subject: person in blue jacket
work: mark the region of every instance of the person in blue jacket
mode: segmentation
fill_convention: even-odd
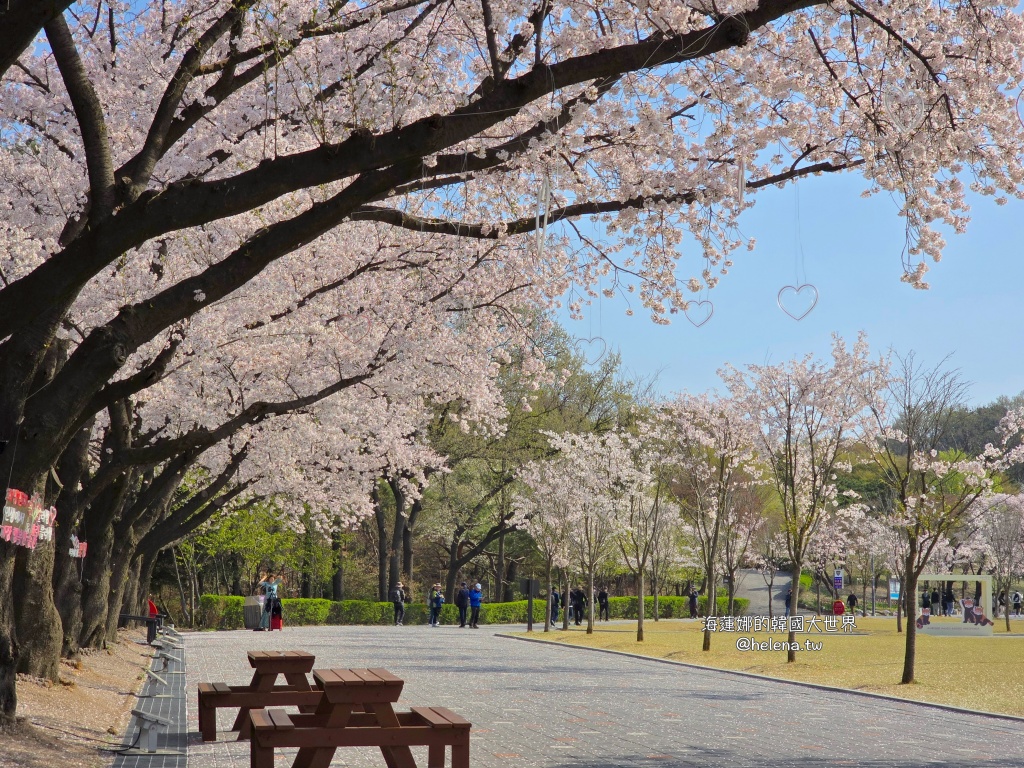
[[[482,602],[482,591],[480,583],[476,583],[469,593],[470,605],[471,612],[470,623],[470,628],[478,628],[478,623],[480,611],[480,607]]]
[[[430,615],[430,626],[435,627],[439,625],[439,619],[442,605],[444,604],[444,598],[441,585],[439,583],[435,583],[432,588],[429,601]]]

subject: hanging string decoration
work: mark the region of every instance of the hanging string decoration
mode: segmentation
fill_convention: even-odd
[[[537,233],[537,242],[538,258],[543,259],[546,239],[546,232],[550,210],[550,203],[551,193],[550,182],[546,174],[542,179],[538,193],[535,218],[535,230]]]

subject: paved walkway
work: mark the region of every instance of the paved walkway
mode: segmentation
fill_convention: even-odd
[[[318,667],[385,667],[407,681],[400,705],[445,705],[474,723],[471,760],[473,768],[540,766],[547,768],[673,768],[681,766],[764,768],[815,768],[841,765],[865,768],[947,766],[1024,767],[1024,730],[1021,723],[735,676],[565,647],[540,645],[494,636],[496,629],[405,627],[305,627],[270,633],[222,632],[187,635],[188,689],[194,692],[200,680],[247,683],[251,671],[244,656],[247,649],[302,649],[316,654]],[[248,743],[225,740],[206,745],[198,738],[194,694],[189,700],[189,768],[248,767]],[[331,766],[384,768],[379,750],[341,750]],[[233,714],[220,716],[219,728],[229,728]],[[426,766],[426,756],[415,751],[418,764]],[[281,755],[277,766],[291,765]]]

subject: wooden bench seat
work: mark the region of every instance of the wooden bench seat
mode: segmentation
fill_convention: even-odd
[[[251,726],[249,715],[250,710],[268,707],[298,706],[302,711],[314,712],[322,695],[321,691],[312,688],[306,676],[312,669],[315,659],[314,655],[303,651],[251,651],[246,655],[255,672],[249,685],[231,685],[221,682],[206,682],[198,684],[198,719],[203,741],[215,741],[217,737],[216,722],[216,710],[220,708],[239,708],[239,710],[231,729],[239,731],[238,740],[247,740]],[[285,682],[277,683],[278,675],[284,675]]]
[[[469,743],[471,723],[445,707],[414,707],[411,711],[394,713],[397,721],[393,726],[382,726],[376,712],[352,712],[342,726],[326,726],[324,714],[291,714],[279,709],[252,710],[251,768],[273,768],[273,752],[275,748],[300,748],[294,767],[304,768],[303,753],[313,762],[313,751],[346,747],[380,747],[390,768],[405,761],[394,759],[403,753],[394,753],[394,747],[428,746],[428,768],[443,768],[445,746],[452,747],[452,768],[469,768]]]

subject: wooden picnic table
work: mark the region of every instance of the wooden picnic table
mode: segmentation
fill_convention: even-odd
[[[314,712],[322,693],[313,688],[306,676],[313,668],[316,656],[304,651],[248,651],[247,658],[254,671],[250,684],[242,686],[219,683],[199,683],[198,708],[199,726],[203,741],[216,741],[216,710],[220,708],[240,708],[231,730],[239,730],[238,741],[249,738],[251,727],[250,711],[271,706],[297,706],[304,712]],[[278,685],[278,678],[284,675],[285,683]]]
[[[414,707],[408,712],[396,713],[392,705],[398,700],[405,682],[385,669],[322,669],[313,671],[314,681],[322,696],[315,712],[291,715],[279,709],[253,710],[250,715],[253,726],[251,743],[251,768],[274,768],[274,748],[299,747],[292,768],[328,768],[338,747],[357,746],[379,746],[388,768],[416,768],[410,746],[428,746],[428,768],[444,768],[444,746],[452,747],[452,768],[469,768],[469,740],[471,723],[444,707]]]

